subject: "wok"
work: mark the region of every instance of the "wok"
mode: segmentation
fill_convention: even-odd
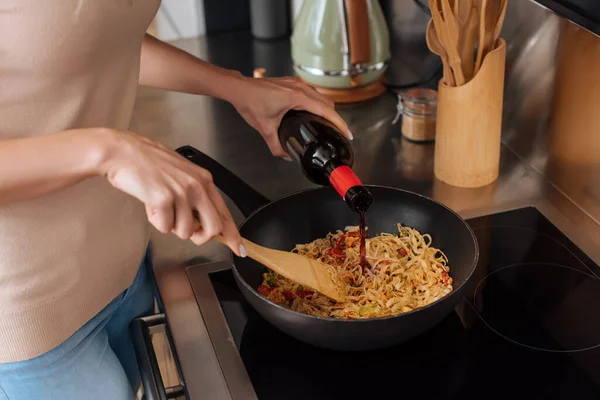
[[[434,245],[447,255],[454,289],[450,294],[425,307],[395,316],[373,319],[347,320],[318,317],[293,311],[276,304],[257,293],[265,267],[251,259],[234,257],[233,272],[237,285],[248,302],[263,318],[282,331],[299,340],[323,348],[346,351],[361,351],[379,349],[404,342],[432,328],[452,311],[462,297],[477,264],[479,252],[475,235],[466,222],[450,209],[426,197],[400,189],[378,186],[367,186],[373,195],[374,201],[367,214],[368,237],[383,232],[396,232],[398,222],[431,235]],[[194,163],[206,169],[212,173],[216,186],[229,196],[247,218],[239,227],[242,236],[263,246],[290,251],[296,244],[306,243],[349,225],[357,225],[358,217],[344,203],[333,189],[326,187],[311,189],[292,194],[271,202],[217,162],[192,147],[185,146],[176,150]]]

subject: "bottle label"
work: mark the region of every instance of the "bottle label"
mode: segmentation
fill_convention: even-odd
[[[342,198],[345,198],[346,192],[351,188],[355,186],[361,186],[363,185],[359,178],[355,175],[351,168],[347,166],[340,166],[335,168],[330,175],[330,182],[333,187],[338,193]]]

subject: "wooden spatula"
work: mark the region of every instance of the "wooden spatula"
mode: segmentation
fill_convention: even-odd
[[[493,50],[497,39],[501,31],[505,16],[507,3],[507,0],[483,0],[480,12],[480,22],[479,45],[475,69],[475,74],[479,71],[486,55]]]
[[[335,300],[340,302],[345,300],[345,296],[340,290],[340,286],[334,280],[328,271],[329,267],[325,264],[300,254],[277,250],[261,246],[246,239],[243,239],[243,243],[247,251],[247,255],[254,260],[264,265],[275,272],[301,285],[309,287]],[[222,237],[217,239],[221,241]]]
[[[475,13],[475,8],[472,0],[454,0],[453,9],[459,28],[459,52],[461,57],[463,74],[467,83],[473,76],[475,47],[475,19],[473,16]]]
[[[496,46],[496,42],[498,39],[500,35],[504,22],[506,14],[508,2],[508,0],[501,0],[500,9],[499,13],[500,13],[499,17],[498,17],[494,31],[493,41],[493,45],[491,46]]]
[[[448,56],[445,49],[440,41],[433,22],[433,19],[431,19],[428,24],[426,32],[426,41],[429,48],[432,53],[437,55],[441,58],[442,62],[443,70],[443,76],[442,80],[446,85],[451,86],[455,85],[454,77],[451,68],[449,64]]]
[[[332,276],[328,271],[330,267],[328,265],[299,254],[263,247],[246,239],[242,238],[243,244],[247,252],[247,256],[260,263],[277,273],[301,285],[306,286],[319,292],[329,297],[334,300],[341,302],[345,300],[345,295],[341,290],[341,286]],[[201,224],[198,213],[195,209],[192,213],[194,220],[194,230],[201,229]],[[221,243],[226,245],[223,235],[219,235],[214,238]]]
[[[456,86],[462,86],[465,82],[464,75],[462,69],[462,63],[461,56],[459,52],[459,28],[449,0],[429,0],[430,8],[434,25],[439,39],[445,49],[448,56],[449,63],[452,70]]]

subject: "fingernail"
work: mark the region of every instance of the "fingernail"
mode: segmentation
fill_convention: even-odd
[[[289,156],[285,156],[284,155],[283,160],[290,162],[293,162],[293,159]]]
[[[244,245],[242,244],[241,243],[239,248],[241,257],[243,258],[247,257],[247,252]]]
[[[351,131],[349,130],[347,131],[348,137],[351,141],[352,139],[353,141],[354,137]]]

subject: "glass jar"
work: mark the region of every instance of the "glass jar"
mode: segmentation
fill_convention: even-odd
[[[407,139],[418,142],[431,141],[435,139],[437,111],[437,91],[429,89],[413,89],[401,95],[399,103],[399,110],[402,114],[402,125],[401,129],[402,133]]]

